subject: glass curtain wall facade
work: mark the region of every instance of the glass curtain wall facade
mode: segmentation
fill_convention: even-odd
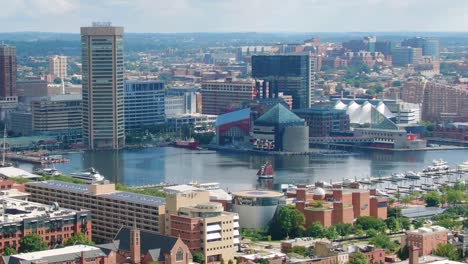
[[[142,128],[159,124],[163,124],[165,121],[165,95],[164,84],[163,82],[149,81],[125,81],[125,127],[126,131],[142,129]]]
[[[291,95],[293,98],[293,109],[306,108],[310,107],[313,98],[314,90],[313,92],[312,78],[311,59],[309,54],[287,54],[283,55],[266,55],[252,56],[252,76],[257,79],[262,79],[268,81],[270,86],[270,92],[274,93],[276,96],[281,92],[286,95]]]

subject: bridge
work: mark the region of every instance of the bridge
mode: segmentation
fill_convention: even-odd
[[[366,137],[362,136],[360,137],[356,136],[348,137],[344,137],[340,136],[342,137],[310,137],[309,139],[309,143],[312,144],[320,144],[341,143],[373,143],[375,138],[371,137]]]

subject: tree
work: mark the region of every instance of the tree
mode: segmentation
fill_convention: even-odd
[[[402,247],[397,251],[397,255],[401,260],[405,260],[409,258],[409,249],[407,245],[406,245]]]
[[[356,226],[361,229],[365,231],[372,229],[378,231],[384,231],[386,227],[385,223],[381,220],[371,216],[360,216],[362,217],[358,217],[356,221]]]
[[[398,219],[400,223],[401,227],[402,228],[406,230],[409,230],[411,226],[411,223],[409,219],[407,218],[401,217],[403,218],[400,218]]]
[[[455,245],[449,243],[447,244],[439,244],[436,250],[435,251],[435,255],[446,257],[450,260],[458,260],[460,257],[460,255]]]
[[[202,264],[206,263],[205,262],[205,256],[204,254],[200,252],[197,252],[192,255],[193,261],[194,262]]]
[[[77,233],[69,238],[65,241],[64,246],[70,246],[78,244],[91,245],[95,244],[94,243],[86,237],[84,233],[80,232]]]
[[[388,217],[390,218],[391,217],[399,218],[403,216],[402,213],[402,211],[400,207],[396,207],[392,206],[394,207],[388,207],[387,216]]]
[[[459,190],[450,190],[446,192],[447,196],[447,201],[449,204],[453,204],[462,202],[463,201],[465,197],[465,193],[463,191]]]
[[[385,222],[388,228],[389,229],[394,232],[400,231],[401,229],[401,227],[399,219],[394,217],[388,217]]]
[[[17,254],[17,253],[16,249],[8,246],[7,245],[4,249],[4,251],[3,255],[5,256],[9,256]]]
[[[357,252],[351,256],[348,263],[351,264],[368,264],[369,262],[367,256],[361,252]]]
[[[62,82],[61,78],[58,78],[54,79],[54,84],[61,84]]]
[[[234,262],[231,258],[228,262],[228,264],[234,264]]]
[[[434,191],[430,191],[432,192],[428,192],[424,197],[425,203],[426,201],[426,206],[431,207],[436,207],[440,206],[441,202],[441,196],[438,192]]]
[[[339,235],[335,227],[332,226],[332,227],[327,228],[325,231],[325,237],[330,240],[334,240],[338,238],[339,236]]]
[[[23,238],[20,242],[20,252],[22,253],[33,252],[38,251],[45,250],[49,247],[47,245],[38,234],[34,233],[31,233],[27,235],[23,237]]]
[[[406,205],[412,201],[413,200],[411,196],[407,195],[401,198],[401,202],[405,204]]]
[[[295,246],[291,248],[289,252],[291,253],[295,253],[300,255],[303,256],[308,256],[309,254],[309,249],[303,246]]]
[[[390,239],[386,234],[380,233],[371,238],[369,242],[369,243],[374,245],[380,248],[386,249],[390,251],[394,251],[396,249],[397,245],[393,242]]]
[[[220,264],[225,264],[225,263],[224,259],[221,259]]]
[[[397,87],[401,87],[402,85],[401,81],[394,81],[392,84],[392,86]]]
[[[351,224],[339,223],[335,225],[336,230],[341,237],[343,238],[349,236],[353,231],[353,226]]]
[[[323,238],[325,235],[325,229],[321,223],[319,222],[315,222],[307,228],[306,232],[307,236],[309,236],[315,238]]]
[[[280,209],[278,214],[275,218],[273,222],[274,227],[271,234],[273,238],[295,237],[300,236],[303,229],[302,225],[303,226],[305,222],[305,218],[304,214],[293,206],[285,206]]]

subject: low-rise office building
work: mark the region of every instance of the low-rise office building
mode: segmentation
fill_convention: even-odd
[[[0,210],[0,252],[2,253],[7,246],[19,251],[20,242],[23,237],[30,233],[37,233],[43,240],[51,248],[64,242],[69,238],[79,232],[83,233],[90,240],[92,235],[91,212],[87,210],[75,210],[60,208],[58,203],[48,200],[43,203],[39,203],[5,197],[2,198],[3,207]]]
[[[237,80],[228,79],[224,81],[211,81],[202,83],[201,95],[202,95],[202,114],[219,115],[225,113],[231,108],[237,108],[244,102],[249,101],[255,98],[257,91],[256,82],[253,80]]]
[[[295,114],[304,119],[309,127],[309,137],[323,137],[330,136],[331,133],[336,132],[346,132],[350,130],[350,119],[348,115],[345,110],[334,109],[332,106],[324,105],[317,105],[319,106],[314,106],[308,109],[302,109],[294,110]]]
[[[165,123],[165,97],[164,82],[156,81],[125,81],[124,93],[125,101],[125,130],[128,131],[141,129],[146,127]]]
[[[202,252],[205,256],[205,263],[214,262],[228,261],[234,259],[234,253],[239,243],[239,216],[235,213],[231,213],[225,212],[222,203],[210,202],[210,192],[195,190],[185,192],[169,193],[166,197],[165,234],[175,237],[180,237],[192,252]]]
[[[82,125],[82,104],[81,95],[58,95],[31,101],[32,122],[32,128],[35,133],[55,135],[66,135],[78,137],[81,135]]]
[[[164,231],[164,217],[165,199],[163,198],[133,193],[129,192],[117,191],[114,184],[94,184],[90,185],[69,183],[58,181],[43,181],[41,182],[31,182],[26,184],[26,191],[32,194],[30,199],[36,202],[47,203],[56,202],[67,208],[70,208],[75,210],[86,209],[91,211],[93,215],[93,238],[97,241],[110,241],[122,226],[132,226],[135,224],[140,229],[158,232]]]

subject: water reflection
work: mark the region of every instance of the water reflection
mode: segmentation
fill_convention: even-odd
[[[104,151],[66,154],[72,161],[66,164],[57,164],[55,168],[67,174],[82,171],[90,167],[94,167],[109,180],[130,185],[156,184],[161,182],[176,183],[187,183],[192,181],[205,182],[220,182],[222,187],[234,191],[250,189],[255,189],[258,184],[256,174],[257,170],[268,160],[273,164],[276,173],[273,184],[308,184],[317,181],[324,181],[360,178],[382,175],[389,175],[393,172],[404,172],[410,170],[423,170],[432,160],[441,158],[449,162],[452,167],[468,158],[468,150],[395,152],[387,152],[377,151],[357,156],[333,157],[285,156],[274,156],[254,155],[235,153],[219,153],[212,151],[196,151],[167,147],[134,150]],[[29,164],[20,164],[20,167],[30,171],[35,167]]]

